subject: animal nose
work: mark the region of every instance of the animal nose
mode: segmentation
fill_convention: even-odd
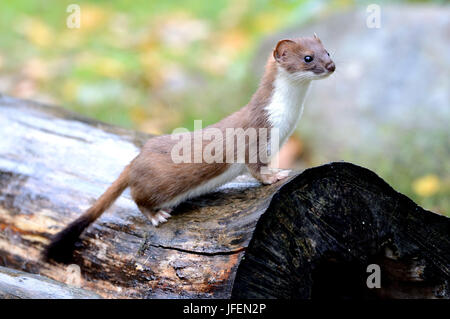
[[[330,61],[332,62],[327,63],[325,67],[326,67],[326,69],[330,72],[334,72],[335,70],[335,66],[334,62]]]

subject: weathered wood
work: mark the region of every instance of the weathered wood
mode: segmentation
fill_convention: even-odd
[[[250,177],[241,176],[212,194],[179,205],[170,221],[155,229],[139,212],[126,191],[110,210],[88,229],[74,255],[74,263],[80,266],[81,274],[77,279],[83,287],[104,297],[121,298],[165,298],[292,297],[307,298],[327,295],[361,297],[371,297],[373,291],[367,289],[365,267],[373,261],[379,262],[383,272],[383,287],[376,296],[449,297],[448,281],[450,264],[449,219],[424,210],[393,190],[371,171],[348,163],[334,163],[295,174],[285,181],[263,187]],[[50,237],[88,208],[138,152],[140,147],[149,136],[86,119],[59,108],[47,106],[0,96],[0,253],[0,265],[43,275],[61,282],[74,281],[73,266],[42,262],[40,254]]]
[[[185,203],[178,208],[170,222],[156,228],[140,213],[131,199],[128,191],[84,234],[81,246],[75,253],[74,262],[81,267],[83,287],[94,291],[105,297],[204,297],[226,297],[230,295],[235,271],[249,241],[258,217],[265,211],[273,194],[282,184],[262,188],[252,179],[243,177],[223,187],[219,194],[213,194]],[[64,283],[67,276],[66,266],[54,263],[44,263],[40,258],[40,253],[50,237],[87,209],[117,176],[123,168],[138,152],[139,148],[148,136],[84,119],[58,108],[53,108],[4,97],[0,101],[0,136],[5,137],[0,142],[0,263],[7,267],[14,267],[33,273],[39,273]]]
[[[31,274],[16,270],[3,267],[0,266],[0,299],[97,299],[102,297],[92,292],[87,291],[78,287],[70,286],[43,276]]]
[[[273,198],[267,211],[259,220],[243,261],[238,268],[233,290],[232,297],[259,298],[450,298],[450,218],[422,209],[405,196],[397,192],[374,173],[366,169],[347,163],[333,163],[306,171],[283,187]],[[367,272],[367,267],[372,264],[379,265],[381,270],[381,289],[368,289],[366,282],[372,271]]]

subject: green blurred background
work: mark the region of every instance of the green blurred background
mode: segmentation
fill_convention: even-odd
[[[202,119],[205,126],[215,122],[246,104],[259,82],[255,72],[249,71],[258,48],[265,37],[283,29],[304,24],[325,13],[356,7],[356,1],[270,1],[264,0],[162,1],[48,1],[16,0],[0,2],[0,92],[17,97],[31,99],[46,103],[57,104],[83,114],[106,122],[155,134],[169,133],[176,127],[193,128],[193,119]],[[399,162],[387,156],[380,160],[343,154],[341,159],[363,165],[375,171],[399,191],[409,196],[424,207],[441,213],[450,212],[450,185],[448,173],[441,173],[449,151],[444,149],[441,161],[435,161],[424,170],[407,170],[423,154],[419,149],[404,149]],[[286,165],[299,168],[322,164],[323,160],[315,154],[315,145],[299,133],[291,143],[292,152],[284,152],[295,159]],[[79,30],[66,28],[67,6],[72,3],[80,4],[82,12],[82,26]],[[443,132],[433,143],[448,143],[448,132]],[[412,137],[404,136],[405,144]],[[445,1],[434,1],[440,5]]]

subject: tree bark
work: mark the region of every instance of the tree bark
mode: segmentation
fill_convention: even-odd
[[[187,201],[178,207],[169,221],[157,228],[141,215],[126,191],[111,208],[84,233],[74,255],[74,267],[41,260],[40,254],[51,236],[77,217],[101,195],[129,161],[133,159],[149,135],[123,129],[81,117],[65,110],[2,96],[0,102],[0,188],[0,265],[46,276],[60,282],[77,282],[84,288],[108,298],[311,298],[328,296],[364,298],[387,297],[449,297],[450,242],[448,238],[450,223],[448,218],[422,209],[394,190],[370,170],[348,163],[334,163],[295,173],[286,180],[264,187],[248,176],[241,176],[211,194]],[[381,271],[381,288],[369,289],[366,284],[368,264],[379,264]]]
[[[70,286],[43,276],[31,274],[16,270],[0,266],[0,299],[98,299],[100,296],[92,292],[74,286]]]

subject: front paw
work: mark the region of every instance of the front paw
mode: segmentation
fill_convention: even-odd
[[[290,172],[292,171],[288,170],[279,170],[277,171],[272,173],[266,174],[262,174],[261,177],[261,182],[265,185],[269,185],[277,182],[288,177]]]

